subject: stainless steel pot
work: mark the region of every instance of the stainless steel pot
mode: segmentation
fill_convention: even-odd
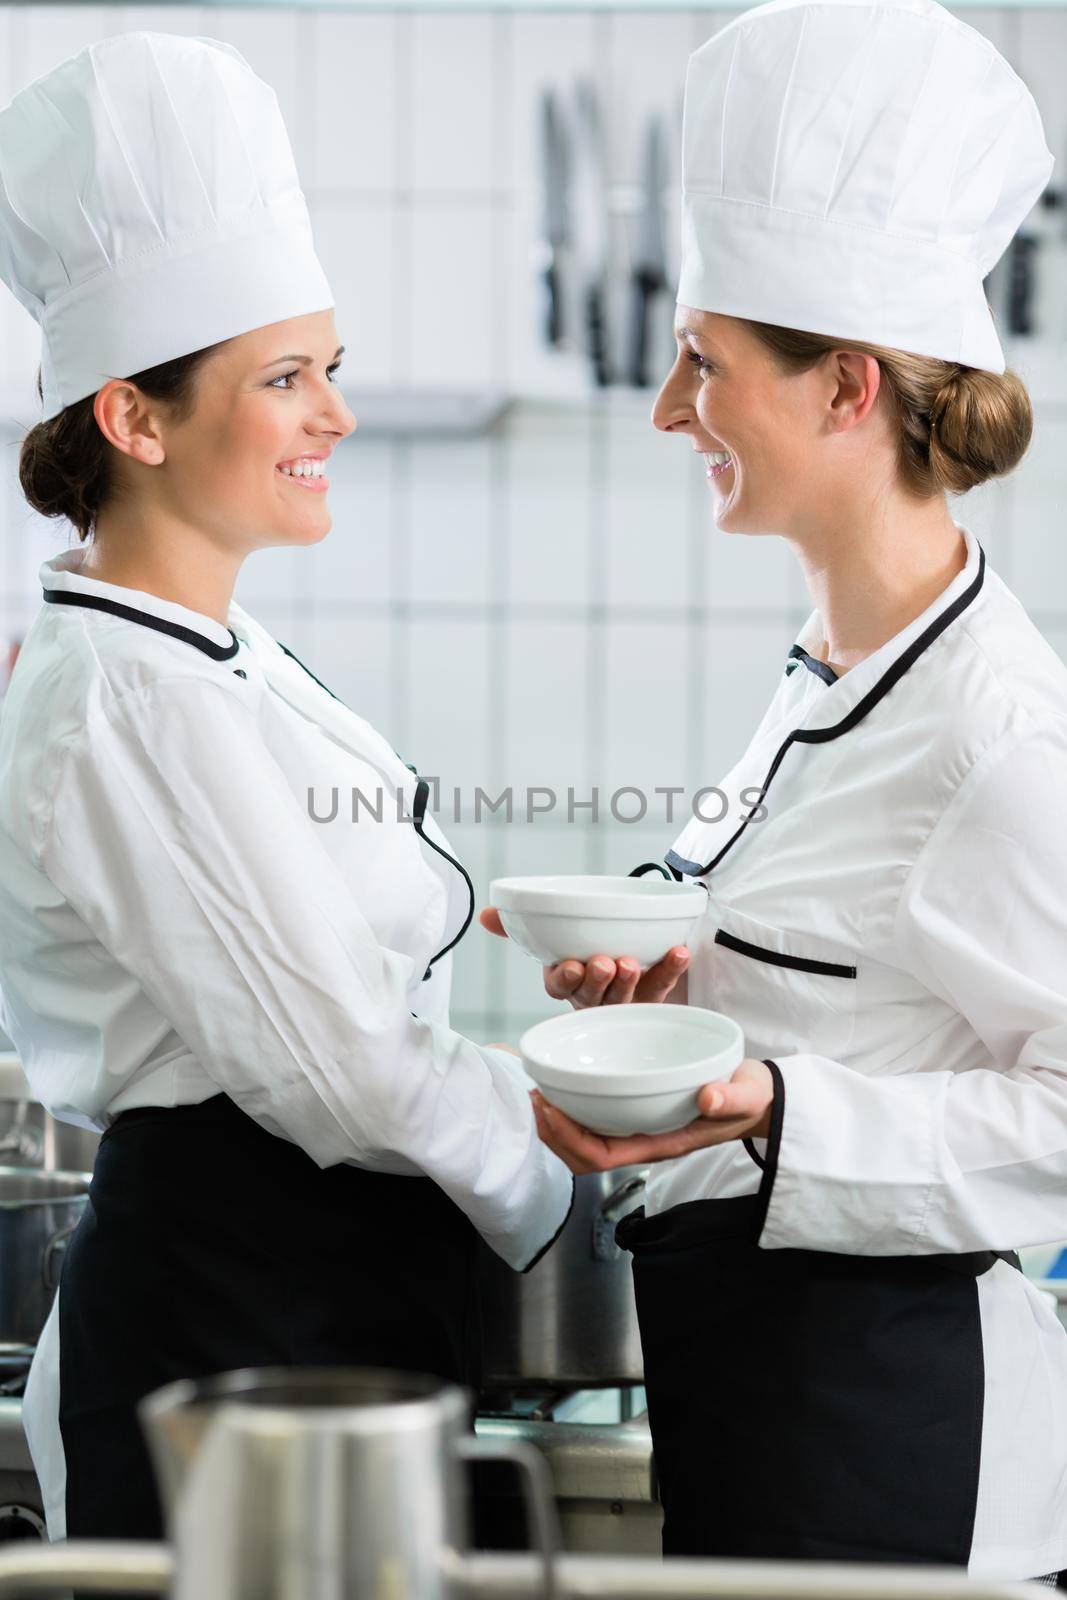
[[[0,1345],[35,1345],[50,1311],[58,1280],[63,1251],[86,1206],[91,1174],[76,1172],[42,1172],[29,1169],[0,1167]]]
[[[0,1051],[0,1162],[12,1166],[39,1168],[48,1171],[81,1172],[92,1170],[100,1137],[98,1132],[61,1121],[51,1115],[33,1095],[16,1053]]]
[[[483,1304],[487,1387],[515,1387],[530,1384],[613,1386],[642,1383],[643,1369],[630,1259],[614,1242],[615,1224],[640,1205],[649,1168],[630,1167],[576,1177],[574,1207],[561,1235],[537,1266],[524,1275],[513,1271],[487,1246],[481,1246],[479,1266]]]

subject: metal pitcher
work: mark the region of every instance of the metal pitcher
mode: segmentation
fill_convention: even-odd
[[[517,1441],[481,1441],[468,1434],[469,1399],[463,1390],[428,1377],[367,1369],[279,1369],[237,1371],[206,1380],[177,1382],[146,1397],[139,1409],[151,1452],[177,1562],[173,1600],[445,1600],[458,1596],[468,1534],[465,1460],[506,1458],[520,1469],[542,1562],[546,1595],[553,1596],[558,1534],[549,1473],[538,1451]]]

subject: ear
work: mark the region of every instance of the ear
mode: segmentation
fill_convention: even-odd
[[[831,393],[830,405],[833,424],[841,430],[854,426],[868,415],[876,402],[880,387],[881,370],[878,361],[872,356],[853,351],[841,350],[832,353],[830,357]]]
[[[110,379],[96,394],[93,409],[95,419],[105,438],[121,453],[146,465],[159,465],[165,460],[166,454],[158,412],[135,385],[125,380]]]

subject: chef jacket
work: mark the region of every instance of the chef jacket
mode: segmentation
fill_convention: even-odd
[[[825,639],[818,610],[803,625],[767,711],[740,760],[685,826],[665,858],[677,876],[705,884],[709,903],[691,944],[688,1003],[722,1011],[741,1023],[747,1056],[775,1061],[782,1077],[783,1129],[760,1247],[878,1256],[1010,1250],[1067,1238],[1067,670],[994,570],[972,532],[959,524],[967,563],[923,614],[840,678],[821,660]],[[982,1577],[1022,1577],[1067,1567],[1067,1334],[1038,1290],[1008,1262],[1002,1259],[977,1279],[986,1375],[978,1506],[969,1571]],[[648,1217],[688,1201],[756,1193],[767,1142],[752,1139],[705,1149],[653,1167],[644,1202]]]
[[[321,1167],[348,1161],[374,1171],[429,1175],[462,1209],[491,1246],[515,1268],[527,1268],[561,1228],[574,1193],[571,1173],[538,1139],[524,1076],[514,1055],[467,1040],[448,1025],[451,948],[474,909],[469,881],[447,856],[447,840],[427,813],[422,841],[412,823],[417,778],[386,740],[338,699],[235,602],[227,626],[182,605],[81,574],[82,549],[71,549],[43,563],[44,601],[22,644],[0,716],[0,981],[6,1025],[36,1096],[58,1117],[101,1129],[130,1107],[193,1104],[223,1092],[262,1127],[301,1146]]]

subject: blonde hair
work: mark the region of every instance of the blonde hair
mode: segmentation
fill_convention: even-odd
[[[1012,472],[1028,450],[1033,430],[1033,409],[1023,381],[1011,370],[999,374],[851,339],[840,339],[748,320],[746,325],[776,359],[780,372],[789,375],[807,371],[832,350],[848,350],[872,356],[880,363],[883,393],[898,428],[898,472],[904,488],[922,500],[942,491],[960,495],[988,480]]]

